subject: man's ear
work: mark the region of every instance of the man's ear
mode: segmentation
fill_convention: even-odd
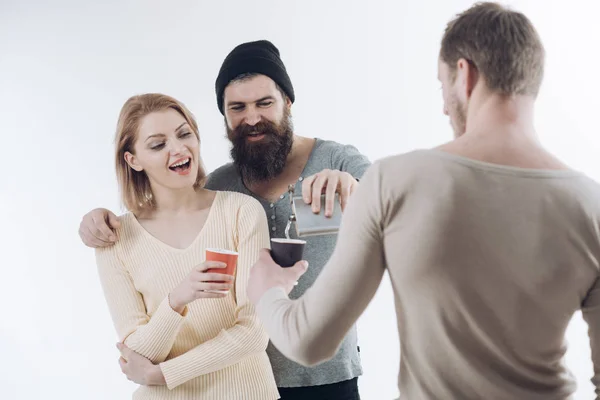
[[[479,72],[475,65],[471,62],[466,59],[462,58],[457,61],[457,72],[456,70],[458,83],[461,87],[462,95],[464,95],[464,100],[468,100],[470,98],[479,79]]]

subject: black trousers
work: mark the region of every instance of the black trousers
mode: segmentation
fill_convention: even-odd
[[[280,400],[360,400],[357,382],[358,378],[353,379],[332,384],[315,386],[286,388],[278,388],[281,398]]]

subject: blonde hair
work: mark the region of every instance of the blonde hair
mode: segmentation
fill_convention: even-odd
[[[150,211],[156,208],[155,201],[147,174],[143,171],[136,171],[132,169],[125,159],[125,152],[134,153],[134,145],[137,139],[139,127],[141,120],[150,113],[164,111],[170,109],[177,111],[188,123],[199,142],[200,140],[197,122],[191,112],[179,101],[169,96],[158,93],[148,93],[131,97],[126,101],[121,110],[118,121],[115,139],[116,151],[115,161],[116,173],[122,202],[127,209],[135,214]],[[206,177],[205,168],[199,159],[198,175],[193,188],[197,189],[203,187]]]

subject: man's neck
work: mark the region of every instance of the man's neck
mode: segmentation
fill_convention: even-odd
[[[528,141],[534,143],[539,143],[534,126],[534,98],[530,96],[514,96],[510,97],[497,95],[489,95],[480,102],[470,104],[467,117],[466,133],[460,137],[463,139],[486,138],[490,140],[517,141]]]
[[[286,167],[295,165],[306,161],[307,155],[309,155],[313,144],[315,139],[312,139],[300,136],[294,135],[293,138],[292,148],[286,160]]]
[[[315,143],[315,139],[294,135],[293,140],[292,148],[286,160],[285,166],[282,172],[277,176],[269,180],[265,181],[249,183],[250,182],[244,182],[250,191],[263,198],[270,200],[274,200],[287,191],[288,185],[297,181],[301,174],[309,158]]]
[[[455,140],[439,147],[439,149],[465,157],[491,163],[525,168],[542,169],[568,169],[568,167],[554,156],[543,148],[537,136],[533,123],[534,98],[529,96],[516,96],[509,98],[501,96],[490,96],[477,104],[471,104],[468,110],[466,132]]]

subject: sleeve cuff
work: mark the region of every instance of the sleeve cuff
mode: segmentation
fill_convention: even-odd
[[[176,369],[174,368],[172,364],[168,362],[163,362],[159,364],[159,366],[162,372],[163,376],[165,380],[166,386],[169,390],[173,390],[176,387],[185,382],[184,378],[182,373],[178,374]]]
[[[153,360],[160,356],[164,351],[164,343],[173,341],[171,339],[177,334],[187,314],[188,310],[187,305],[183,311],[183,315],[176,312],[170,307],[168,295],[161,303],[153,315],[150,324],[145,328],[149,328],[151,323],[151,331],[141,337],[135,335],[126,339],[125,344],[133,350],[151,360]]]

